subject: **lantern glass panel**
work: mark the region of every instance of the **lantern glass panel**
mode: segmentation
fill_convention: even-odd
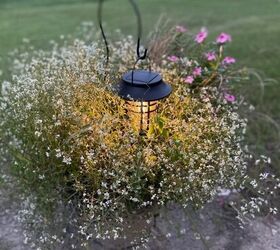
[[[151,122],[153,118],[156,114],[158,106],[158,101],[126,101],[126,110],[132,125],[134,129],[135,129],[141,133],[141,134],[145,133],[149,130]]]

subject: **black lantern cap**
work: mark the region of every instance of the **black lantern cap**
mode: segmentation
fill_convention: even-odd
[[[135,70],[127,72],[123,75],[122,79],[119,84],[119,88],[118,93],[119,96],[126,100],[145,101],[154,101],[162,99],[170,95],[172,91],[171,86],[164,82],[159,74],[155,72],[143,70]]]

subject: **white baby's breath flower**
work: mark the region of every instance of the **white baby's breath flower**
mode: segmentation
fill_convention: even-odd
[[[63,158],[62,162],[66,164],[67,165],[71,165],[72,161],[71,157],[65,156],[63,156]]]
[[[40,137],[42,134],[43,133],[39,131],[35,131],[35,133],[34,133],[36,137]]]
[[[57,159],[58,158],[62,157],[63,154],[62,153],[60,149],[57,149],[55,150],[56,154]]]

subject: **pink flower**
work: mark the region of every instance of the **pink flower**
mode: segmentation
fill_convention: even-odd
[[[177,56],[173,55],[172,56],[168,56],[167,59],[172,62],[178,62],[179,60],[179,58]]]
[[[179,25],[178,25],[175,27],[177,32],[180,33],[185,33],[187,30],[187,28],[183,26]]]
[[[216,38],[216,42],[219,44],[224,44],[228,42],[231,42],[232,38],[231,39],[231,35],[228,34],[223,32],[224,33],[222,33]]]
[[[236,59],[232,57],[225,57],[222,62],[224,64],[231,65],[229,64],[234,64],[236,61]]]
[[[227,93],[226,92],[224,96],[225,100],[227,100],[229,102],[234,102],[236,99],[237,98],[233,95],[231,95]]]
[[[196,76],[201,76],[202,72],[202,68],[200,67],[196,67],[193,71],[193,76],[198,77]]]
[[[209,52],[205,54],[206,57],[208,61],[215,61],[216,60],[216,56],[215,52]]]
[[[187,76],[184,80],[185,83],[192,84],[194,81],[194,77],[192,76]]]
[[[200,44],[204,42],[204,41],[207,37],[208,36],[208,32],[206,28],[202,28],[200,32],[196,35],[195,40],[196,42]]]

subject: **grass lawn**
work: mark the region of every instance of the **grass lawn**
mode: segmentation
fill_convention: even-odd
[[[280,82],[280,45],[280,0],[274,0],[146,0],[138,0],[143,16],[145,30],[149,31],[162,13],[175,22],[184,24],[194,31],[203,26],[207,26],[213,39],[219,32],[226,31],[233,35],[233,42],[229,50],[230,55],[236,57],[239,63],[258,70],[268,77]],[[96,0],[0,0],[0,54],[2,58],[0,65],[5,73],[7,61],[7,53],[20,45],[23,38],[29,38],[34,45],[39,48],[47,48],[49,40],[53,39],[57,40],[61,34],[72,34],[82,21],[96,21]],[[127,0],[107,0],[104,7],[104,21],[109,29],[120,28],[127,33],[135,34],[135,18]],[[280,106],[280,92],[278,83],[271,83],[267,86],[262,103],[260,100],[261,92],[257,83],[246,88],[249,93],[250,100],[257,106],[259,111],[264,111],[279,122]],[[256,137],[255,146],[261,148],[266,147],[271,155],[280,155],[276,137],[276,133],[271,133],[273,126],[258,121],[258,129],[253,130],[251,138]]]

